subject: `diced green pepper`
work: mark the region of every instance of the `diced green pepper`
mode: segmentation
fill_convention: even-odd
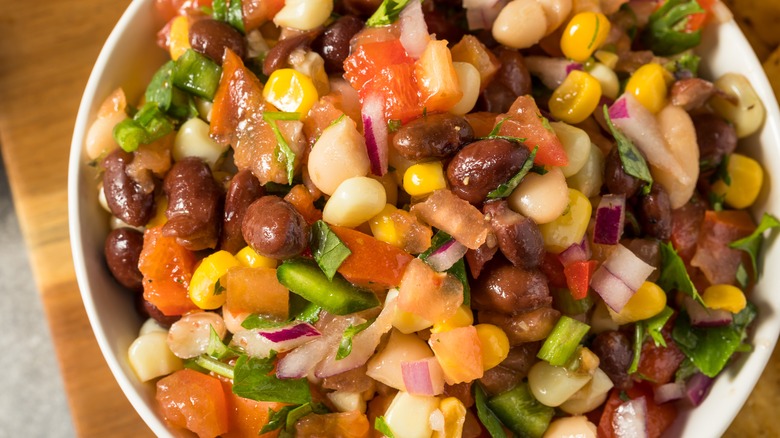
[[[660,56],[669,56],[677,54],[694,47],[698,46],[701,41],[701,30],[686,33],[685,28],[690,15],[705,12],[695,0],[667,0],[662,6],[651,15],[643,36],[644,43],[656,54]]]
[[[554,408],[546,406],[535,399],[526,383],[521,383],[512,389],[488,399],[488,405],[492,411],[501,421],[507,427],[518,436],[535,438],[543,436],[550,423],[555,412]]]
[[[173,81],[174,85],[186,91],[203,98],[212,101],[218,87],[222,71],[222,68],[213,61],[189,48],[185,53],[180,56],[176,61],[173,73]]]

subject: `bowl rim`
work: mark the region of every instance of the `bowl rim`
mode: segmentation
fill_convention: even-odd
[[[132,381],[136,377],[128,372],[113,352],[94,299],[92,287],[87,271],[81,221],[81,177],[84,170],[84,141],[94,113],[104,98],[96,95],[112,53],[122,36],[141,12],[152,4],[153,0],[133,0],[124,12],[103,45],[92,70],[80,102],[73,133],[68,165],[68,216],[71,250],[79,290],[91,326],[102,354],[122,392],[145,423],[158,436],[172,436],[169,428],[141,394],[137,383]],[[707,426],[707,433],[720,436],[729,426],[744,405],[769,361],[780,331],[780,299],[774,299],[775,314],[763,315],[760,311],[758,321],[750,335],[753,342],[760,332],[763,340],[759,345],[754,345],[754,351],[739,360],[739,369],[747,364],[754,372],[750,373],[742,368],[730,381],[724,382],[728,376],[722,375],[716,380],[714,388],[728,384],[730,389],[738,385],[742,390],[728,393],[731,400],[726,413],[712,419]],[[776,140],[774,145],[762,145],[761,149],[768,148],[780,149],[780,109],[768,79],[755,53],[735,21],[731,21],[707,27],[704,40],[725,35],[734,40],[737,45],[749,48],[742,55],[742,65],[737,70],[749,70],[751,84],[763,101],[766,111],[766,119],[760,131],[753,137],[768,136]],[[687,434],[694,433],[685,426],[691,410],[687,409],[680,414],[672,429]],[[704,403],[709,408],[716,408],[718,401],[708,396]],[[775,196],[780,201],[780,188],[774,188]],[[737,364],[731,364],[727,370],[733,370]],[[775,210],[780,214],[780,202]],[[780,248],[774,251],[780,256]],[[764,252],[769,245],[764,245]]]

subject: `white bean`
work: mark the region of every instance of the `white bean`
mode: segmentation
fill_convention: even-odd
[[[582,374],[569,371],[567,368],[554,366],[545,361],[538,361],[530,370],[528,374],[528,379],[529,387],[535,398],[544,405],[555,407],[559,406],[567,400],[588,383],[591,379],[591,375],[586,373]]]
[[[572,8],[572,0],[537,0],[543,9],[547,20],[547,26],[546,35],[553,33],[557,28],[561,26],[568,17]]]
[[[228,305],[222,306],[222,315],[226,328],[229,332],[234,334],[246,329],[244,329],[241,325],[246,318],[252,313],[244,311],[233,311]]]
[[[699,174],[699,151],[695,128],[689,115],[683,108],[672,105],[668,105],[655,116],[660,130],[665,140],[669,152],[679,164],[685,178],[679,177],[659,167],[651,167],[652,177],[665,188],[669,195],[671,208],[676,209],[681,207],[689,201],[695,190]]]
[[[183,368],[182,360],[174,355],[169,348],[167,344],[167,333],[163,331],[156,331],[139,336],[130,346],[128,350],[128,360],[131,367],[141,382],[145,382],[161,376],[167,375],[173,372]]]
[[[513,0],[501,10],[493,25],[492,34],[496,41],[509,47],[521,49],[530,47],[537,43],[547,34],[548,24],[544,8],[537,0]]]
[[[373,179],[361,176],[348,179],[341,183],[327,202],[323,210],[323,220],[331,224],[348,227],[355,227],[367,221],[383,210],[386,203],[386,194],[383,185],[379,182]]]
[[[591,143],[590,138],[586,132],[581,129],[562,122],[552,122],[551,125],[562,144],[569,161],[567,165],[560,168],[566,178],[578,173],[587,162],[590,154]]]
[[[227,148],[217,143],[209,137],[209,125],[198,117],[193,117],[184,123],[177,132],[172,150],[172,155],[175,161],[179,161],[186,157],[199,157],[213,169],[217,165]]]
[[[750,83],[743,75],[735,73],[728,73],[718,78],[714,83],[716,87],[737,100],[736,105],[716,95],[709,101],[716,113],[734,125],[738,138],[744,138],[754,133],[762,126],[766,112],[762,102]]]
[[[179,358],[186,359],[195,357],[206,352],[209,344],[211,329],[212,326],[221,339],[225,337],[226,331],[225,324],[221,316],[213,312],[198,312],[186,315],[172,325],[168,333],[167,340],[168,346],[173,353]]]
[[[592,76],[601,84],[602,91],[602,95],[611,99],[616,99],[620,89],[618,77],[614,71],[602,63],[596,63],[588,72]]]
[[[564,175],[560,168],[554,167],[543,175],[530,172],[508,198],[509,206],[515,211],[534,220],[538,224],[545,224],[553,221],[565,211],[569,202],[568,189]]]
[[[472,110],[479,96],[481,80],[479,72],[472,64],[464,62],[453,62],[453,66],[456,72],[460,86],[463,95],[460,100],[449,112],[458,115],[462,115],[466,114]]]
[[[343,117],[341,121],[326,128],[313,146],[308,159],[308,172],[313,183],[325,194],[332,195],[340,184],[347,179],[358,176],[365,176],[371,167],[367,152],[364,138],[358,131],[354,121],[348,117]]]
[[[584,416],[575,416],[573,417],[565,417],[557,419],[551,423],[542,438],[597,438],[597,429],[596,425],[592,423]]]
[[[599,368],[597,368],[590,382],[589,382],[560,406],[563,411],[572,414],[582,414],[592,411],[602,404],[606,399],[609,391],[614,385],[608,376]]]
[[[591,144],[590,151],[587,162],[576,174],[566,179],[568,186],[579,191],[589,198],[598,195],[603,182],[603,177],[605,162],[603,154],[596,145]]]
[[[302,30],[311,30],[320,26],[329,18],[333,10],[333,0],[286,0],[285,5],[274,17],[273,22],[278,26]]]
[[[168,330],[160,325],[157,321],[152,318],[148,318],[142,325],[139,331],[139,337],[153,332],[163,332],[167,334]]]

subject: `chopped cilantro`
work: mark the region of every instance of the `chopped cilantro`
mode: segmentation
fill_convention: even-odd
[[[269,421],[260,430],[258,434],[260,435],[280,429],[286,426],[288,416],[291,411],[299,407],[300,406],[290,405],[281,407],[277,412],[270,408],[268,409]]]
[[[214,289],[214,295],[217,296],[221,295],[226,289],[225,287],[221,285],[220,279],[218,279],[215,284]]]
[[[388,133],[394,133],[398,131],[401,128],[402,124],[401,120],[395,119],[392,119],[388,120],[387,125]]]
[[[341,360],[347,357],[351,353],[352,347],[352,341],[354,336],[368,328],[375,320],[374,318],[356,326],[350,325],[344,332],[337,351],[336,360]]]
[[[668,293],[674,290],[678,290],[684,293],[703,305],[705,305],[701,297],[686,270],[684,263],[670,242],[660,244],[662,262],[660,276],[657,283],[662,289]]]
[[[387,423],[383,416],[377,416],[375,420],[374,428],[388,438],[396,438],[392,430]]]
[[[332,280],[339,267],[351,254],[350,250],[343,242],[330,228],[325,222],[319,220],[312,226],[311,239],[311,245],[313,257],[328,279]]]
[[[670,307],[666,306],[660,313],[646,320],[638,321],[635,325],[634,348],[634,356],[631,364],[628,370],[629,374],[636,373],[638,368],[642,347],[647,336],[651,336],[656,346],[661,346],[666,347],[666,341],[663,337],[661,330],[672,315],[673,311]]]
[[[611,133],[616,140],[618,151],[623,168],[626,173],[647,183],[644,193],[649,193],[650,187],[653,183],[653,179],[648,168],[645,158],[634,144],[619,130],[614,125],[609,115],[608,108],[604,104],[603,109],[605,119]]]
[[[202,354],[195,359],[195,364],[201,368],[219,375],[229,379],[234,379],[234,367],[210,356],[206,354]]]
[[[236,395],[258,401],[272,401],[295,404],[302,404],[311,402],[311,395],[307,379],[279,379],[273,374],[276,352],[272,351],[268,358],[251,358],[245,355],[240,356],[235,363],[233,391]]]
[[[730,248],[737,249],[747,252],[750,257],[752,265],[756,278],[760,277],[761,267],[758,260],[758,255],[764,238],[763,233],[767,230],[780,227],[780,221],[774,216],[768,213],[764,213],[760,222],[756,229],[749,236],[732,242],[729,246]],[[747,272],[744,272],[743,276],[747,277]],[[744,265],[742,268],[745,271]]]
[[[377,9],[366,22],[366,25],[370,27],[377,27],[391,24],[397,20],[401,12],[409,1],[410,0],[384,0]]]
[[[462,258],[447,270],[445,272],[452,274],[460,280],[463,286],[464,299],[463,304],[468,305],[470,304],[470,288],[465,268],[465,264]],[[441,230],[438,230],[431,240],[431,246],[424,252],[418,255],[421,260],[426,261],[429,256],[453,237]]]
[[[278,162],[285,164],[289,184],[293,184],[294,172],[296,155],[282,135],[276,122],[279,121],[285,121],[300,120],[301,114],[297,112],[267,112],[263,112],[263,118],[271,127],[276,137],[278,150],[276,154]]]
[[[538,150],[538,146],[536,146],[527,158],[518,172],[506,182],[501,184],[494,190],[488,193],[487,198],[490,199],[496,199],[508,197],[520,183],[531,169],[532,169],[534,160]]]

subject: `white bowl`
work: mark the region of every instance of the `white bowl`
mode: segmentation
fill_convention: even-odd
[[[128,347],[137,335],[141,322],[136,313],[131,295],[117,285],[106,268],[103,253],[104,238],[108,232],[108,217],[97,202],[95,170],[88,166],[84,148],[85,134],[100,105],[110,92],[120,86],[124,88],[130,102],[142,94],[151,75],[166,59],[166,54],[156,46],[155,34],[164,24],[155,13],[152,0],[134,0],[121,18],[107,40],[92,71],[80,105],[72,142],[69,166],[69,216],[71,244],[77,277],[85,307],[102,353],[124,393],[138,413],[155,434],[162,437],[172,436],[158,412],[154,398],[154,385],[140,383],[129,366],[127,358]],[[760,309],[751,340],[755,351],[744,355],[717,379],[709,395],[701,406],[681,415],[670,431],[670,436],[703,437],[717,437],[724,432],[747,398],[768,361],[780,331],[780,295],[771,293],[772,286],[780,287],[780,269],[766,269],[760,283],[750,298]],[[766,169],[765,187],[754,212],[757,218],[764,210],[780,215],[780,188],[772,189],[772,175],[780,175],[780,112],[772,90],[759,62],[745,38],[734,22],[708,28],[705,33],[704,42],[699,51],[703,56],[702,67],[705,77],[714,77],[729,72],[738,72],[748,77],[767,109],[767,119],[761,132],[741,141],[740,148],[759,160]],[[780,267],[780,245],[776,242],[766,251],[764,267]]]

